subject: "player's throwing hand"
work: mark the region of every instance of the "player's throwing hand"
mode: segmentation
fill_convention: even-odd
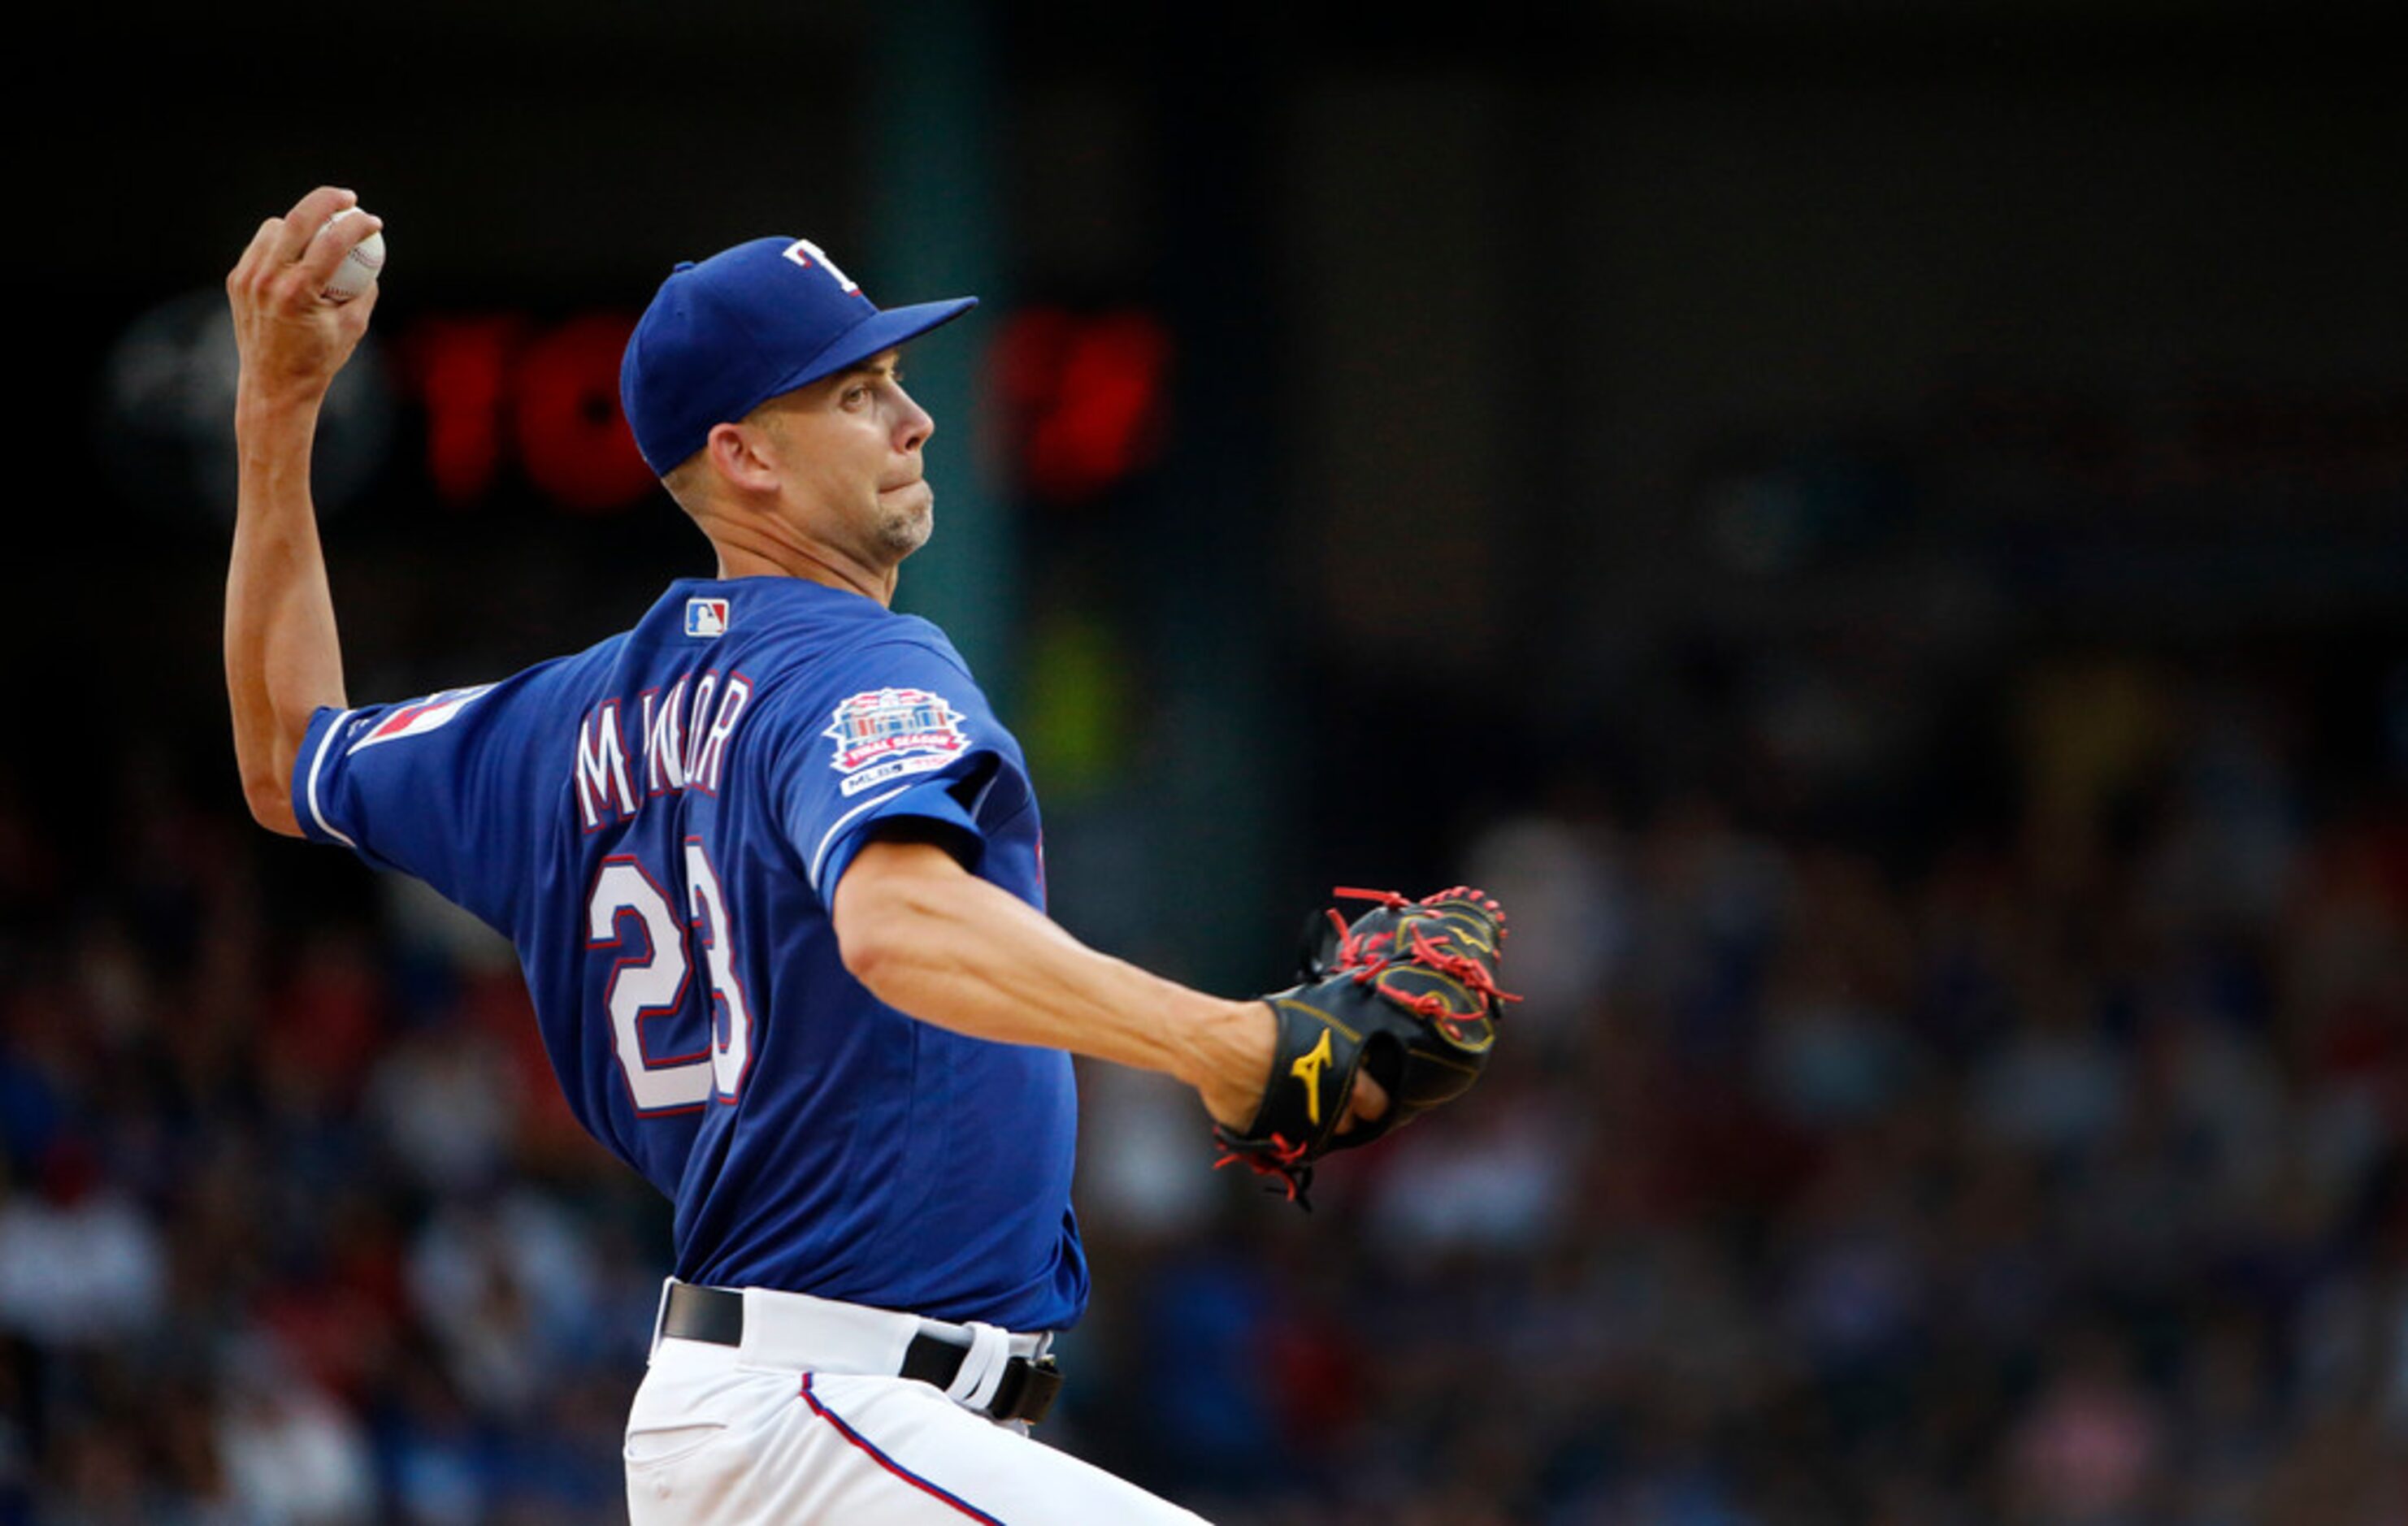
[[[375,304],[377,287],[373,282],[354,300],[337,304],[321,294],[352,248],[381,229],[381,221],[369,212],[345,219],[330,231],[326,226],[339,211],[356,205],[357,196],[349,190],[322,186],[302,198],[286,216],[265,221],[226,280],[241,367],[241,387],[249,399],[264,402],[312,404],[320,400],[364,335]]]

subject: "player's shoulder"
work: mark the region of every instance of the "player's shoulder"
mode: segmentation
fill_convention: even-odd
[[[565,653],[534,663],[490,686],[494,709],[534,724],[574,724],[578,714],[595,699],[607,693],[623,661],[629,633],[620,632],[575,652]]]
[[[907,667],[924,672],[942,672],[966,683],[976,683],[965,659],[939,626],[922,617],[896,613],[890,621],[869,630],[835,655],[838,667],[874,671],[882,666]]]
[[[458,728],[463,736],[486,727],[536,724],[601,681],[613,666],[625,639],[624,632],[580,650],[539,660],[501,678],[465,687],[456,687],[355,710],[350,715],[375,723],[378,735],[424,734],[454,720],[477,723]]]
[[[677,619],[721,630],[715,662],[748,667],[757,683],[812,694],[834,689],[941,680],[968,690],[977,687],[965,660],[940,628],[923,617],[894,610],[865,596],[801,579],[766,577],[695,586],[679,595],[687,606],[701,605],[701,614],[676,613]]]

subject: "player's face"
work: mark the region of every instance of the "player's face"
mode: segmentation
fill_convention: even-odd
[[[831,541],[873,564],[892,565],[925,543],[933,528],[933,490],[924,478],[922,448],[934,431],[933,420],[902,388],[897,351],[889,349],[856,367],[773,400],[765,406],[785,449],[780,451],[786,502],[805,531]]]

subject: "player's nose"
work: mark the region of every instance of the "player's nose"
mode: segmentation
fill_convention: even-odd
[[[897,389],[901,406],[897,421],[897,443],[899,448],[907,451],[919,449],[934,433],[935,420],[910,395]]]

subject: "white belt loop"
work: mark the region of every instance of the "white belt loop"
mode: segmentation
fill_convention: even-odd
[[[996,1326],[978,1321],[969,1321],[966,1326],[971,1336],[970,1348],[946,1393],[949,1398],[973,1408],[982,1408],[991,1400],[1005,1373],[1010,1358],[1010,1333]]]
[[[671,1291],[678,1279],[672,1276],[664,1278],[656,1310],[648,1354],[648,1361],[658,1352]]]

